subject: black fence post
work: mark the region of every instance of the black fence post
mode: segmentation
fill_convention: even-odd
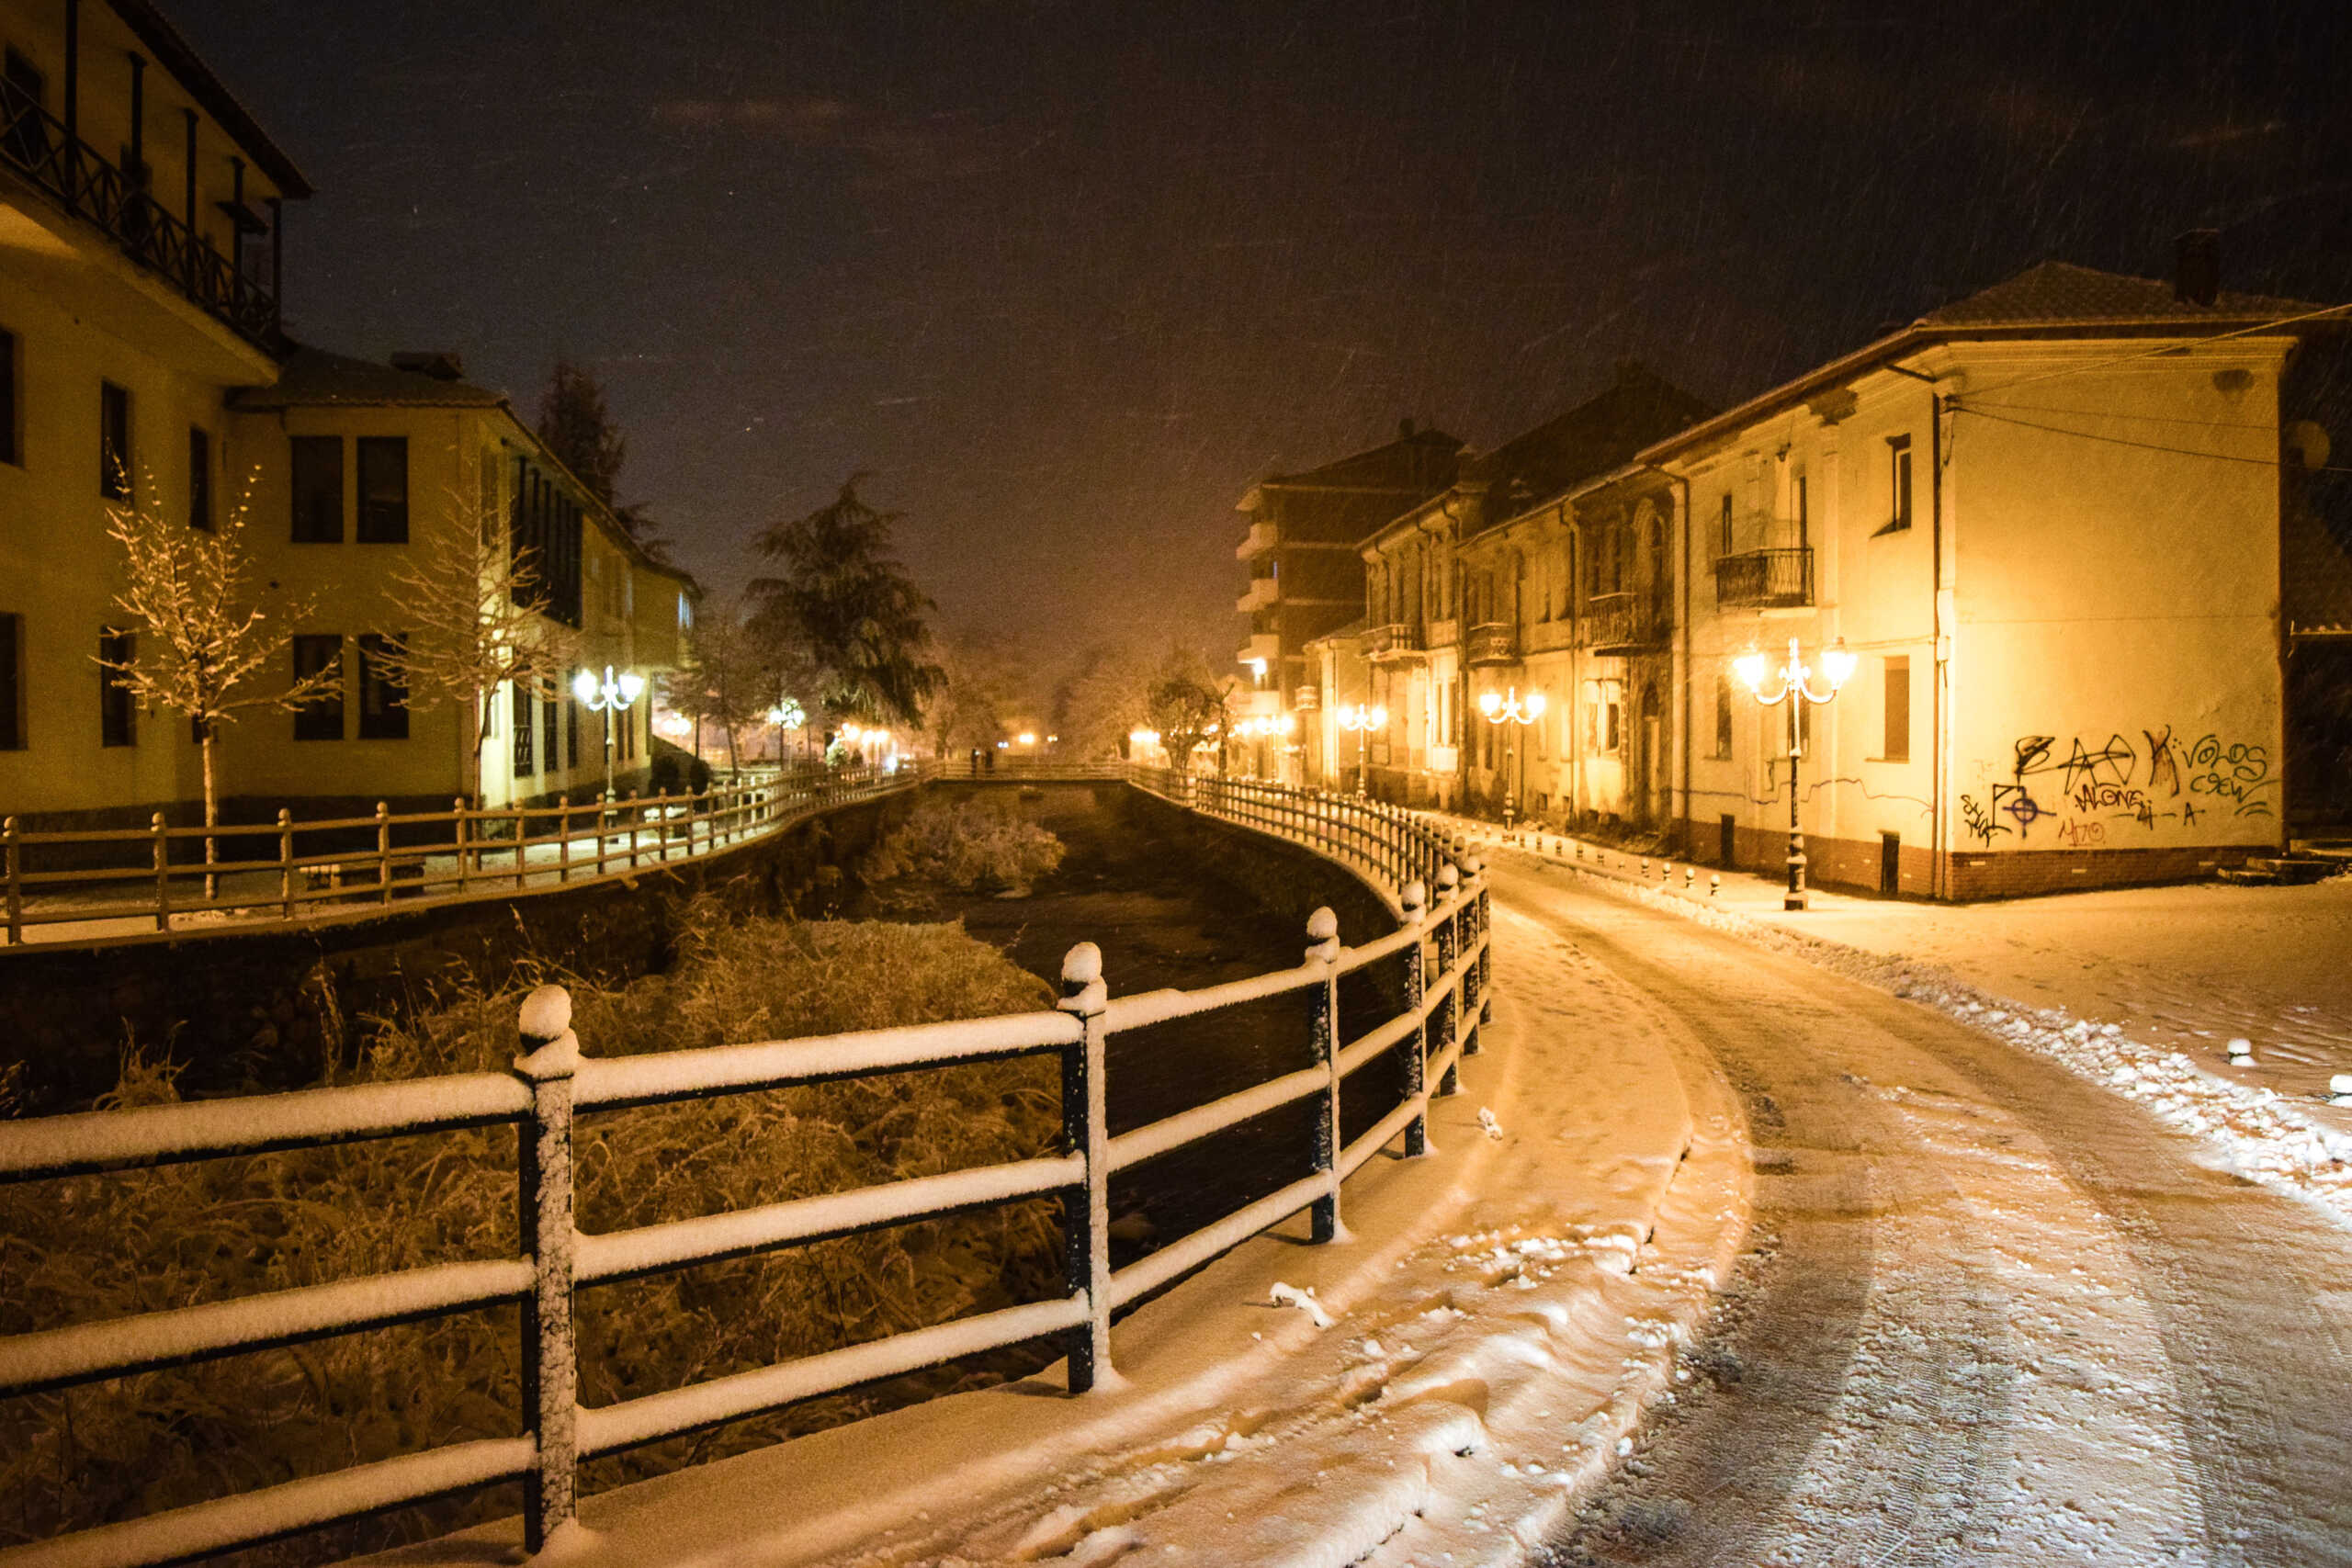
[[[1331,1242],[1340,1236],[1340,1103],[1341,1080],[1339,1068],[1338,962],[1340,953],[1336,915],[1329,907],[1320,907],[1310,915],[1306,931],[1310,942],[1304,962],[1325,964],[1325,976],[1313,989],[1312,1043],[1316,1060],[1325,1070],[1328,1083],[1315,1128],[1314,1167],[1326,1177],[1327,1193],[1313,1201],[1310,1236],[1317,1243]]]
[[[1069,1331],[1068,1341],[1068,1387],[1072,1393],[1086,1393],[1112,1372],[1110,1340],[1111,1291],[1107,1188],[1109,1173],[1104,1017],[1107,1003],[1100,948],[1084,941],[1069,950],[1062,969],[1062,996],[1057,1007],[1080,1021],[1082,1039],[1061,1051],[1063,1136],[1068,1150],[1081,1156],[1084,1166],[1084,1188],[1065,1192],[1065,1280],[1069,1292],[1086,1295],[1088,1320]]]
[[[1415,940],[1406,951],[1406,1006],[1417,1022],[1399,1045],[1404,1054],[1405,1098],[1419,1109],[1405,1132],[1405,1154],[1409,1157],[1428,1154],[1426,1069],[1428,1055],[1427,1019],[1421,1014],[1426,992],[1425,945],[1426,934],[1423,930],[1428,891],[1419,880],[1408,883],[1401,897],[1403,923],[1415,931]]]
[[[537,1282],[530,1297],[522,1303],[522,1397],[537,1456],[525,1492],[525,1551],[535,1554],[545,1548],[550,1533],[576,1512],[577,1362],[572,1316],[574,1233],[572,1090],[580,1053],[571,1024],[571,1000],[561,987],[541,986],[525,999],[519,1020],[523,1054],[514,1069],[532,1089],[533,1118],[518,1126],[519,1217],[524,1254],[533,1266]]]

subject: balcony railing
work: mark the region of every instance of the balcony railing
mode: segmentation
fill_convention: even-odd
[[[266,349],[277,336],[278,307],[274,288],[265,289],[249,279],[204,236],[197,233],[184,217],[172,214],[130,175],[68,131],[64,124],[12,85],[0,80],[0,165],[25,176],[69,212],[99,227],[132,261],[169,280],[193,302],[246,340]]]
[[[1467,635],[1464,656],[1467,663],[1474,666],[1515,663],[1520,658],[1517,627],[1511,623],[1491,622],[1471,626]]]
[[[1649,596],[1625,592],[1594,595],[1586,604],[1583,643],[1597,654],[1608,655],[1636,652],[1665,645],[1671,632],[1672,617],[1668,605]]]
[[[1724,607],[1807,607],[1814,603],[1813,552],[1809,547],[1753,550],[1719,558],[1714,564],[1717,603]]]
[[[1371,626],[1363,635],[1363,656],[1375,661],[1418,660],[1425,656],[1422,627],[1419,624],[1399,622]]]

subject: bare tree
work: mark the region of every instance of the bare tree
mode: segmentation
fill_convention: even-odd
[[[924,722],[943,760],[963,746],[993,746],[1022,699],[1020,661],[1003,641],[985,634],[966,634],[947,639],[941,649],[941,677],[925,709]]]
[[[682,667],[664,680],[664,694],[670,709],[694,720],[698,728],[706,721],[721,727],[726,734],[730,771],[741,774],[737,731],[762,719],[779,696],[776,674],[763,656],[762,641],[751,629],[741,605],[732,604],[712,604],[697,615],[688,633]]]
[[[108,507],[109,531],[124,553],[125,585],[114,601],[133,637],[129,658],[97,660],[136,700],[188,716],[202,753],[206,866],[217,865],[218,790],[215,753],[220,729],[247,708],[298,711],[342,682],[340,666],[295,677],[284,687],[265,687],[255,681],[275,662],[291,669],[291,649],[279,626],[299,623],[311,613],[309,604],[285,603],[271,615],[246,588],[250,560],[243,542],[251,491],[210,530],[191,527],[185,518],[167,516],[149,478],[139,500]],[[217,876],[208,869],[205,897],[217,897]]]
[[[438,529],[390,572],[387,593],[401,629],[386,660],[413,708],[428,710],[447,704],[469,714],[473,721],[468,794],[480,797],[482,745],[492,729],[496,690],[510,682],[544,700],[560,696],[567,671],[580,658],[580,637],[548,612],[548,598],[531,549],[510,550],[493,517],[481,515],[474,523]],[[460,520],[468,510],[461,501],[449,509]]]

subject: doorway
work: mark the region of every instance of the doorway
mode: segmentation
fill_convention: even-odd
[[[1718,863],[1723,869],[1731,871],[1737,870],[1736,841],[1736,820],[1735,816],[1726,814],[1720,817]]]
[[[1891,897],[1900,893],[1900,835],[1893,832],[1881,833],[1882,843],[1879,892]]]

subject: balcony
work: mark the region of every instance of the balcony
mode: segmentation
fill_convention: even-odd
[[[1279,529],[1276,524],[1270,522],[1255,522],[1250,525],[1246,539],[1235,548],[1236,558],[1245,561],[1273,547],[1279,541]]]
[[[25,177],[67,212],[97,226],[130,259],[172,284],[181,294],[242,337],[267,351],[277,339],[278,313],[276,293],[251,281],[205,236],[197,235],[184,217],[172,214],[126,174],[86,143],[68,134],[64,124],[13,85],[0,81],[0,167]]]
[[[1717,604],[1724,607],[1774,608],[1801,608],[1814,604],[1813,552],[1808,546],[1787,548],[1763,549],[1720,557],[1714,563]]]
[[[1454,618],[1449,618],[1429,621],[1426,625],[1426,646],[1432,650],[1450,648],[1457,643],[1459,633],[1459,621]]]
[[[1393,623],[1371,626],[1363,635],[1363,656],[1374,662],[1405,662],[1419,661],[1426,657],[1421,626],[1412,623]]]
[[[1649,596],[1621,592],[1591,596],[1587,603],[1583,625],[1585,645],[1599,655],[1630,655],[1654,650],[1668,644],[1672,627],[1672,615],[1668,605]]]
[[[1237,599],[1236,607],[1238,613],[1250,614],[1276,603],[1279,598],[1279,581],[1272,577],[1252,578],[1247,591]]]
[[[1464,655],[1465,662],[1474,667],[1512,664],[1518,662],[1520,658],[1517,626],[1512,623],[1490,622],[1472,626],[1467,634]]]

